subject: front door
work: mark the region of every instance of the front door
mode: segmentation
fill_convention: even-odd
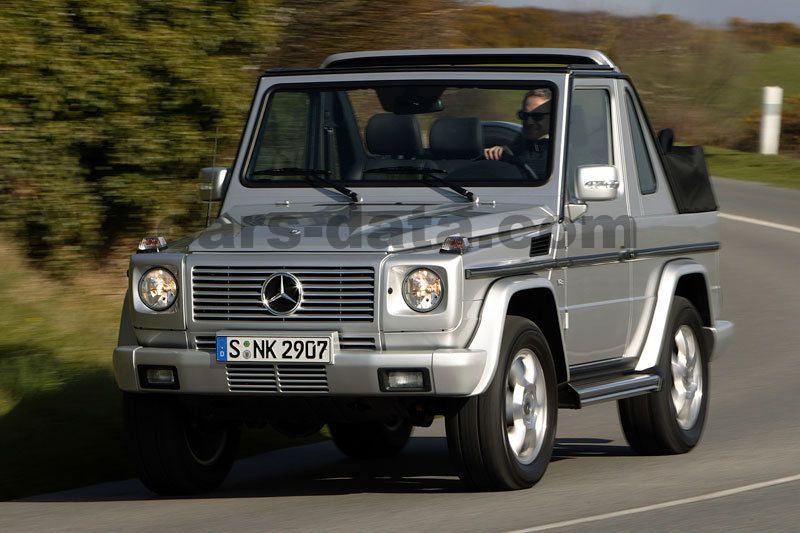
[[[565,278],[566,290],[565,342],[570,365],[623,356],[630,326],[631,305],[630,300],[630,262],[618,260],[620,252],[629,246],[632,228],[627,199],[627,190],[620,162],[622,158],[618,140],[618,108],[613,83],[605,80],[577,80],[571,96],[566,166],[567,198],[574,198],[574,180],[577,167],[588,165],[617,165],[620,182],[617,199],[607,201],[590,201],[585,215],[573,223],[566,220],[567,254],[573,264],[568,267]]]

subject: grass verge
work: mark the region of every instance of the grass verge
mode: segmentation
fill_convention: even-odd
[[[757,182],[788,188],[800,188],[800,159],[796,159],[779,155],[771,156],[714,147],[706,147],[705,150],[710,173],[714,176]]]
[[[111,355],[115,345],[122,295],[119,289],[109,290],[107,283],[79,277],[72,281],[55,281],[26,266],[18,252],[0,235],[0,332],[0,496],[1,500],[131,477],[135,475],[127,453],[121,415],[121,395],[115,385],[111,367]],[[310,439],[289,439],[268,430],[246,430],[243,436],[241,454],[247,455],[322,439],[319,435]]]

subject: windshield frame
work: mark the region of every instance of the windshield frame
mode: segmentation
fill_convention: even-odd
[[[294,90],[305,92],[344,91],[375,88],[379,86],[424,85],[443,86],[447,89],[463,89],[467,88],[523,91],[534,88],[545,87],[551,90],[550,147],[547,159],[547,177],[536,181],[515,179],[469,180],[451,179],[453,183],[470,189],[499,187],[503,188],[518,187],[540,189],[559,180],[560,167],[557,157],[561,150],[559,141],[565,137],[562,128],[566,126],[560,115],[563,98],[560,85],[551,80],[552,72],[528,72],[529,75],[540,74],[544,77],[508,79],[451,76],[447,77],[431,77],[413,76],[409,73],[387,79],[329,79],[301,81],[278,81],[269,85],[260,96],[256,95],[253,102],[258,104],[257,112],[251,117],[252,123],[247,129],[250,138],[240,146],[241,163],[236,165],[239,183],[248,188],[306,188],[314,186],[300,177],[295,180],[254,180],[250,174],[253,159],[257,151],[262,132],[266,125],[270,104],[275,93]],[[362,174],[362,179],[354,180],[334,179],[335,182],[349,188],[428,187],[422,180],[407,179],[391,180],[370,179]],[[275,80],[264,76],[261,83]]]

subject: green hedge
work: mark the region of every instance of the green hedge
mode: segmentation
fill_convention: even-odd
[[[57,272],[75,267],[81,259],[100,256],[119,239],[157,228],[179,232],[193,227],[202,217],[193,182],[199,167],[211,164],[215,133],[218,129],[223,160],[235,148],[256,79],[274,51],[281,21],[276,2],[177,0],[36,0],[5,0],[0,18],[0,192],[2,224],[25,243],[29,254]]]

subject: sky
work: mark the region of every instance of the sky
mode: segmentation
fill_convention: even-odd
[[[800,24],[800,0],[495,0],[491,3],[504,6],[528,6],[562,10],[603,11],[624,15],[649,15],[661,13],[667,13],[699,23],[718,25],[724,25],[730,17],[739,17],[755,21],[773,22],[784,21]]]

